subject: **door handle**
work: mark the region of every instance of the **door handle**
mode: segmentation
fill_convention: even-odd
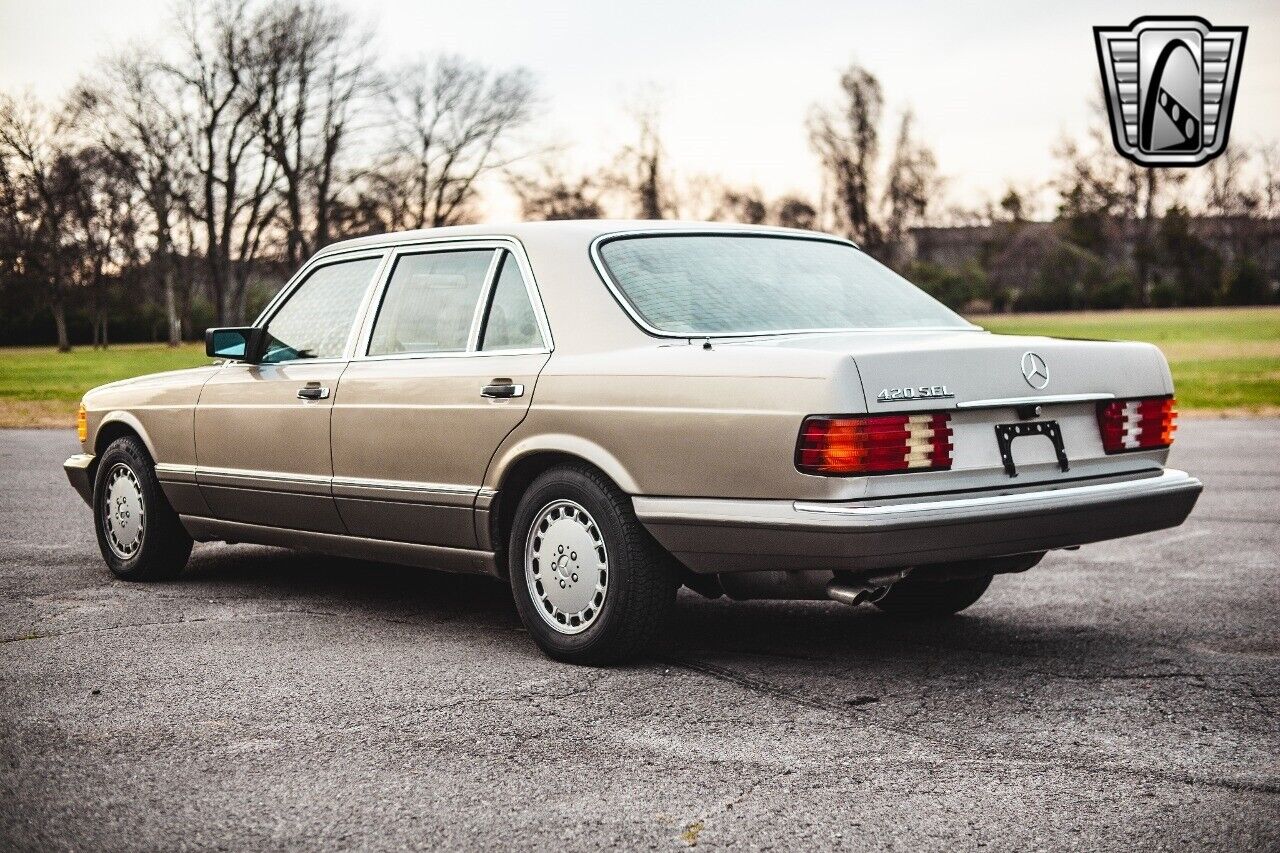
[[[316,385],[309,385],[302,388],[297,391],[297,398],[307,400],[317,400],[329,398],[330,388]]]
[[[509,380],[503,379],[501,380],[496,380],[482,389],[481,394],[483,397],[500,399],[519,397],[524,395],[524,385],[513,383]]]

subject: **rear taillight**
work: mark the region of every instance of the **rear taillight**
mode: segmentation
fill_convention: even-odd
[[[803,421],[798,441],[795,464],[802,473],[825,475],[847,475],[893,473],[927,470],[946,470],[951,467],[952,431],[949,425],[950,415],[943,413],[926,413],[857,417],[812,416]]]
[[[1106,453],[1111,454],[1141,450],[1165,448],[1171,446],[1176,425],[1175,401],[1173,397],[1149,398],[1107,401],[1098,404],[1097,415],[1102,441]]]

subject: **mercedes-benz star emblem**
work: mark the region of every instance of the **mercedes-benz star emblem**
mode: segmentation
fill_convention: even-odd
[[[1028,351],[1024,354],[1021,361],[1022,373],[1028,384],[1037,389],[1044,389],[1049,381],[1049,374],[1046,362],[1038,353]]]

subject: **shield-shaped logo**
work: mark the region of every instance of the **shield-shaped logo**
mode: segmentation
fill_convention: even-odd
[[[1096,44],[1115,147],[1125,157],[1143,166],[1200,166],[1222,153],[1227,143],[1248,27],[1214,27],[1200,17],[1140,17],[1128,27],[1094,27]]]

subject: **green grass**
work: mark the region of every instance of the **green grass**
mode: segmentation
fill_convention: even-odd
[[[1186,309],[1149,311],[1006,315],[989,315],[971,318],[994,332],[1081,338],[1143,340],[1159,345],[1170,360],[1181,410],[1280,412],[1280,307],[1228,309]],[[201,344],[187,344],[175,349],[160,345],[118,345],[104,351],[82,346],[65,355],[48,348],[0,348],[0,426],[66,426],[72,423],[76,403],[87,389],[123,378],[208,363]]]
[[[1280,307],[1267,307],[1064,313],[1058,314],[990,315],[970,318],[994,332],[1094,339],[1140,340],[1158,345],[1169,359],[1180,409],[1274,412],[1280,405]]]
[[[85,391],[98,385],[148,373],[191,367],[209,363],[202,343],[170,348],[164,345],[116,345],[104,351],[80,346],[69,353],[59,353],[53,348],[18,347],[0,349],[0,426],[62,426],[71,424],[76,405]]]

